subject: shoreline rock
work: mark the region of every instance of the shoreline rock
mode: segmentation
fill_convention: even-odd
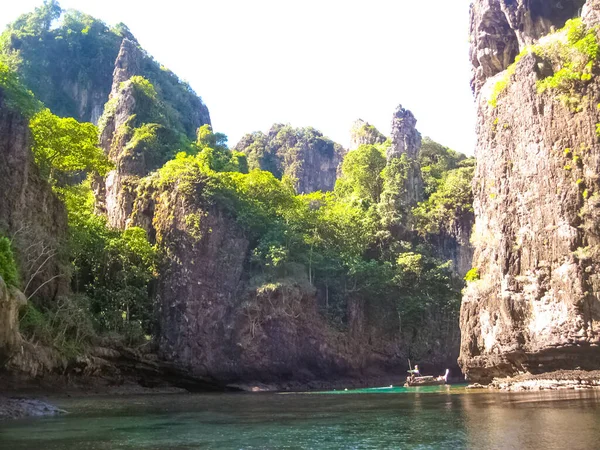
[[[0,397],[0,420],[13,419],[17,419],[27,417],[41,417],[58,415],[67,413],[67,411],[61,409],[47,402],[35,399],[10,397],[12,398]]]
[[[489,389],[514,392],[525,391],[564,390],[585,390],[600,389],[600,370],[596,371],[584,371],[576,370],[568,371],[562,370],[538,375],[524,374],[513,377],[503,378],[496,378],[487,386]]]

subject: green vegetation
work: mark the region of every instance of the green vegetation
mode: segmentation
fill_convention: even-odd
[[[362,145],[357,149],[352,151],[347,154],[342,164],[342,172],[344,175],[339,181],[336,186],[336,192],[341,196],[347,198],[351,198],[357,201],[365,201],[369,203],[366,206],[379,203],[383,191],[384,177],[382,173],[386,166],[385,148],[380,145]]]
[[[421,240],[403,240],[395,237],[388,226],[394,220],[400,220],[394,207],[385,204],[384,192],[398,192],[398,186],[403,185],[409,161],[402,157],[386,162],[384,145],[363,145],[347,154],[342,165],[342,173],[333,192],[298,195],[286,179],[280,181],[269,172],[255,169],[246,174],[225,164],[215,164],[213,156],[218,153],[220,160],[227,160],[234,154],[217,143],[221,140],[207,128],[200,133],[197,155],[179,154],[175,160],[169,162],[148,180],[161,189],[176,189],[201,208],[216,205],[236,220],[251,244],[250,274],[258,285],[269,285],[291,277],[301,283],[304,276],[316,288],[323,306],[323,313],[338,327],[346,325],[348,301],[358,299],[381,313],[394,324],[400,318],[407,333],[417,329],[435,315],[437,321],[454,320],[458,311],[460,287],[452,282],[450,263],[435,259],[430,248]],[[439,220],[450,222],[469,209],[464,203],[470,198],[470,177],[473,169],[464,157],[432,142],[424,157],[430,181],[431,199],[441,198],[457,206],[448,213],[435,216]],[[193,215],[185,219],[190,234],[197,238],[198,223],[203,219]]]
[[[432,323],[449,326],[456,321],[462,284],[453,278],[449,261],[438,260],[426,237],[450,229],[453,223],[472,212],[470,182],[473,172],[472,160],[425,138],[420,162],[403,157],[386,159],[387,142],[362,146],[346,155],[334,192],[297,195],[297,184],[305,175],[302,162],[308,155],[341,156],[341,148],[312,128],[295,129],[287,125],[275,125],[267,135],[260,133],[245,136],[237,150],[229,150],[226,137],[207,125],[193,129],[203,106],[186,84],[144,54],[142,76],[135,76],[121,84],[115,96],[107,103],[100,124],[101,132],[110,123],[124,95],[134,97],[136,108],[116,132],[108,154],[119,163],[143,161],[144,167],[127,188],[138,196],[173,194],[181,195],[187,209],[182,225],[194,243],[204,239],[203,219],[216,208],[236,223],[250,247],[245,269],[249,285],[263,291],[294,282],[316,291],[321,311],[337,329],[349,326],[349,305],[358,301],[383,329],[413,339]],[[104,175],[113,167],[98,146],[98,130],[91,124],[74,120],[86,115],[62,86],[109,89],[113,64],[122,36],[134,39],[123,25],[114,29],[78,12],[63,12],[55,1],[46,1],[41,8],[18,19],[0,38],[1,84],[11,105],[28,114],[33,140],[33,153],[42,173],[51,183],[68,210],[69,241],[60,251],[68,256],[72,294],[49,306],[35,300],[22,314],[22,328],[30,339],[53,345],[66,355],[73,355],[92,342],[97,334],[113,334],[131,344],[140,343],[155,333],[155,309],[153,293],[159,258],[168,256],[168,242],[158,233],[155,246],[142,228],[111,229],[105,217],[96,213],[92,179]],[[425,201],[415,208],[407,202],[407,178],[420,167],[425,181]],[[8,67],[13,67],[50,109],[43,109]],[[7,281],[18,284],[18,277],[6,269],[14,260],[0,259]],[[0,239],[0,258],[5,253]],[[89,179],[79,184],[86,172]]]
[[[82,295],[72,295],[68,297],[60,297],[51,308],[37,307],[29,301],[20,313],[20,331],[31,341],[50,346],[64,356],[69,358],[81,355],[87,347],[93,344],[98,335],[94,318],[90,312],[89,299]]]
[[[461,218],[473,213],[473,197],[471,183],[474,167],[465,167],[463,168],[455,169],[444,174],[439,182],[438,189],[430,196],[428,200],[418,205],[413,212],[416,219],[417,228],[421,234],[431,233],[436,234],[443,230],[450,231],[449,226]]]
[[[492,106],[496,108],[499,95],[506,89],[520,59],[528,53],[533,53],[552,67],[553,74],[542,79],[537,82],[537,89],[539,93],[552,91],[563,104],[575,111],[579,111],[581,107],[581,90],[593,77],[593,69],[600,53],[600,47],[596,34],[596,29],[586,27],[581,18],[568,20],[563,29],[544,38],[537,44],[526,48],[518,55],[513,64],[509,66],[501,80],[497,82],[489,101]]]
[[[420,161],[425,187],[425,201],[420,203],[412,212],[416,229],[420,235],[435,234],[442,232],[451,232],[454,223],[464,218],[472,217],[473,211],[473,198],[471,182],[473,177],[475,162],[474,158],[469,158],[437,143],[428,138],[424,138],[420,156]]]
[[[68,245],[72,264],[72,287],[75,292],[85,295],[99,331],[108,331],[121,333],[131,342],[139,341],[143,336],[152,332],[154,325],[153,302],[148,288],[155,276],[156,250],[149,242],[145,231],[139,228],[132,227],[122,231],[109,228],[104,217],[94,214],[94,197],[87,181],[79,185],[60,190],[68,212],[70,241]]]
[[[480,278],[480,273],[478,268],[473,268],[469,270],[465,276],[465,281],[467,282],[471,282],[478,281]]]
[[[74,10],[64,11],[56,0],[45,0],[43,5],[32,12],[21,16],[0,35],[0,62],[17,72],[25,85],[55,114],[61,117],[72,117],[78,120],[91,120],[94,114],[93,109],[98,106],[84,97],[91,94],[107,100],[111,90],[114,66],[123,38],[127,38],[137,45],[137,41],[125,25],[119,24],[112,28],[90,16]],[[141,71],[144,78],[153,85],[158,100],[163,103],[164,114],[175,133],[184,135],[189,139],[194,139],[199,116],[208,122],[208,113],[201,100],[188,85],[140,49],[143,56]]]
[[[342,148],[326,137],[320,132],[311,127],[301,128],[294,128],[289,125],[277,124],[271,128],[267,134],[260,132],[245,135],[234,149],[247,155],[249,170],[258,169],[270,172],[278,179],[285,177],[292,181],[294,185],[298,188],[298,180],[302,179],[304,171],[303,161],[313,154],[321,155],[331,158],[336,153],[341,154]]]
[[[86,171],[93,171],[103,176],[110,170],[111,165],[102,151],[98,146],[97,128],[91,123],[80,123],[72,118],[60,118],[51,113],[49,109],[44,109],[31,118],[30,127],[34,143],[32,148],[36,161],[43,175],[54,184],[70,174]]]
[[[98,86],[106,86],[105,91],[107,97],[111,85],[114,62],[117,56],[122,37],[102,23],[87,15],[74,11],[63,12],[56,0],[46,0],[41,7],[36,8],[34,12],[20,16],[0,37],[0,61],[5,63],[18,72],[24,82],[44,104],[51,108],[54,113],[60,116],[80,118],[89,117],[90,111],[80,111],[76,99],[67,91],[76,83],[86,89]]]
[[[6,97],[6,106],[11,109],[20,113],[24,116],[28,118],[34,115],[41,107],[41,103],[36,100],[32,92],[25,88],[18,78],[15,72],[11,70],[7,65],[0,62],[0,87],[4,96]]]
[[[7,237],[0,235],[0,276],[8,286],[16,286],[18,283],[18,270],[12,249],[11,241]]]

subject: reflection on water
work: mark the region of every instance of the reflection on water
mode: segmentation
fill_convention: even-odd
[[[58,405],[71,411],[69,415],[57,418],[0,422],[0,449],[87,450],[126,449],[328,449],[444,448],[501,449],[598,449],[600,442],[600,394],[595,391],[574,392],[510,393],[468,392],[461,388],[435,387],[407,390],[402,388],[348,392],[340,392],[315,395],[237,394],[147,396],[57,400]]]

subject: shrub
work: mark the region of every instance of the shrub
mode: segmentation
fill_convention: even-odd
[[[90,312],[89,299],[83,295],[73,295],[58,298],[52,309],[40,309],[30,302],[20,311],[20,329],[24,336],[34,342],[53,347],[63,355],[69,357],[75,356],[82,353],[93,340],[96,335],[93,318]]]
[[[6,65],[0,62],[0,87],[6,96],[6,103],[9,108],[17,111],[29,118],[42,108],[42,103],[36,100],[32,92],[23,86],[15,72],[14,72]]]
[[[478,281],[480,278],[480,273],[478,268],[471,268],[467,273],[464,278],[466,282],[471,282]]]
[[[0,235],[0,276],[8,286],[16,286],[18,283],[18,269],[14,257],[10,240],[5,237]]]

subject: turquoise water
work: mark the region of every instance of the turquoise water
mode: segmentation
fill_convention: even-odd
[[[469,392],[461,388],[442,387],[401,388],[305,394],[217,394],[97,397],[74,399],[54,399],[54,403],[72,413],[61,417],[0,422],[0,450],[36,449],[47,450],[166,449],[445,449],[459,448],[480,449],[592,449],[600,447],[600,392],[570,391],[514,394],[510,393]]]

